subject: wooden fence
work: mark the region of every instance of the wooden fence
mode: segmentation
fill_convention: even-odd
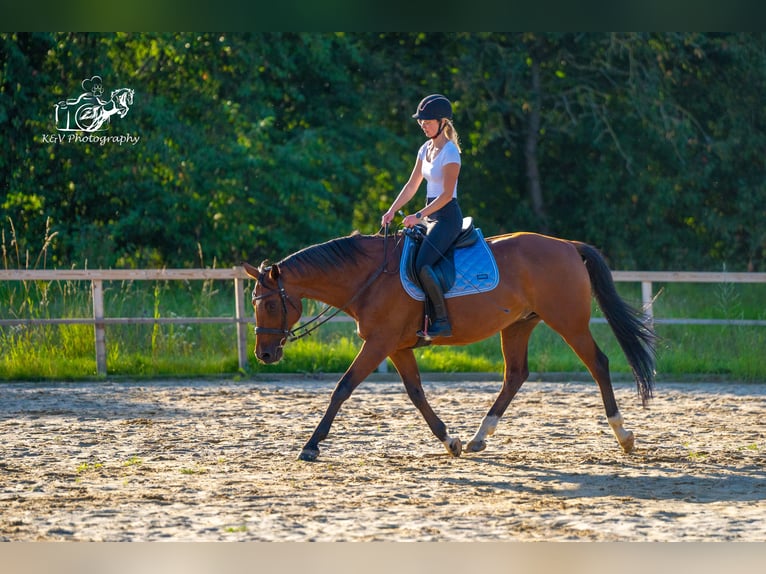
[[[250,302],[245,291],[245,282],[250,279],[241,266],[227,269],[169,269],[147,270],[0,270],[0,281],[87,281],[91,282],[93,318],[0,319],[0,326],[43,324],[94,324],[94,330],[97,373],[102,376],[107,376],[106,349],[106,326],[147,323],[156,324],[170,323],[185,324],[219,323],[236,325],[236,333],[239,367],[244,370],[248,364],[247,328],[254,323]],[[180,280],[234,280],[234,316],[214,317],[105,317],[103,282],[108,281],[175,281]],[[766,321],[760,320],[702,319],[663,319],[654,317],[652,308],[654,283],[766,283],[766,273],[736,273],[616,271],[612,275],[616,282],[640,282],[642,287],[642,299],[644,307],[656,323],[693,324],[726,324],[766,326]],[[346,316],[338,316],[336,320],[351,320]],[[596,323],[604,319],[592,319]]]

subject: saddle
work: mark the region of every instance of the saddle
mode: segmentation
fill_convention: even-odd
[[[480,240],[480,234],[474,225],[472,217],[464,217],[460,234],[439,260],[432,268],[441,285],[442,289],[445,294],[450,290],[455,283],[456,278],[455,255],[455,250],[475,245]],[[412,243],[412,247],[404,251],[402,267],[406,272],[407,279],[422,289],[415,267],[416,258],[428,230],[428,224],[421,223],[403,231]]]

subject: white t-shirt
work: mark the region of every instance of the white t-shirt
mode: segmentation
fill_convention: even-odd
[[[452,141],[448,140],[446,144],[440,151],[432,162],[427,161],[427,153],[430,140],[428,140],[420,148],[417,156],[422,162],[422,174],[427,182],[427,199],[433,199],[441,195],[443,189],[443,167],[448,164],[453,163],[461,164],[461,157],[456,145]],[[453,199],[457,197],[457,181],[452,194]]]

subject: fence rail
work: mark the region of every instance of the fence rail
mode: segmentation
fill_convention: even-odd
[[[91,281],[93,318],[21,319],[0,320],[0,325],[59,324],[93,324],[95,344],[97,373],[101,376],[107,376],[106,325],[125,324],[162,324],[175,323],[192,324],[211,323],[236,324],[238,359],[240,369],[246,369],[248,361],[246,324],[252,322],[246,315],[245,282],[249,277],[241,266],[225,269],[187,269],[101,270],[0,270],[0,281]],[[127,281],[216,280],[233,280],[235,295],[234,317],[165,317],[149,318],[145,317],[111,318],[105,317],[103,281]]]
[[[107,325],[148,324],[208,324],[215,323],[236,325],[239,368],[246,369],[248,362],[247,337],[247,325],[253,323],[252,314],[247,312],[245,282],[250,279],[242,267],[220,269],[92,270],[0,270],[0,281],[87,281],[91,282],[93,318],[0,319],[0,326],[47,324],[94,324],[94,333],[97,371],[102,377],[107,375],[105,330]],[[234,315],[223,317],[105,317],[103,282],[108,281],[127,281],[225,280],[234,281]],[[637,282],[641,284],[643,306],[655,323],[678,324],[702,324],[707,325],[722,324],[766,326],[766,321],[759,320],[673,319],[662,319],[653,317],[653,283],[766,283],[766,273],[753,273],[658,271],[615,271],[611,274],[616,282]],[[603,322],[604,319],[594,318],[593,322]]]

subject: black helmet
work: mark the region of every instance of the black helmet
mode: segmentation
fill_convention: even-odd
[[[432,94],[425,97],[419,104],[416,113],[411,117],[421,120],[429,120],[445,118],[452,119],[452,107],[450,101],[444,96],[440,94]]]

